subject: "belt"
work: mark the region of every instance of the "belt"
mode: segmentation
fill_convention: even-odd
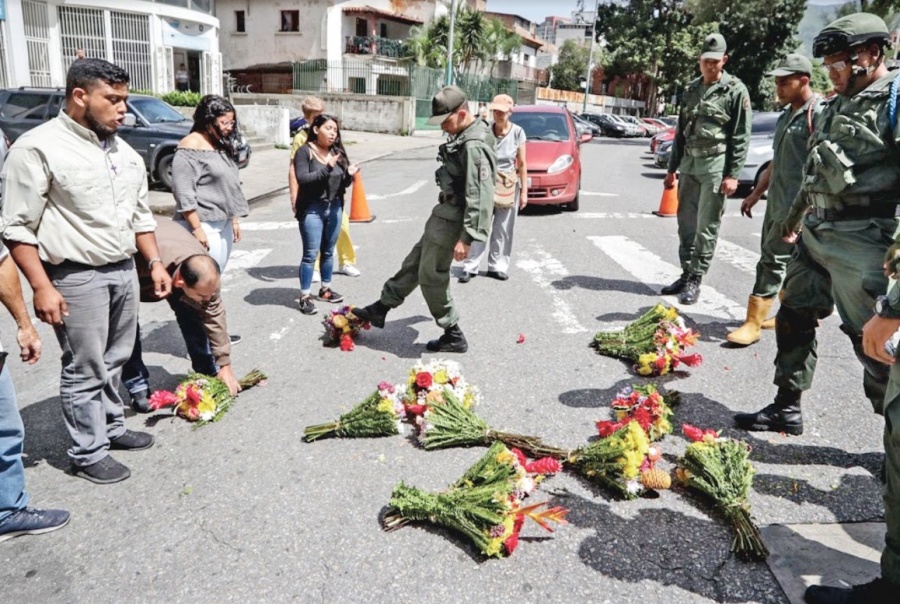
[[[687,147],[685,149],[685,155],[692,157],[702,158],[721,154],[727,150],[727,146],[723,143],[710,147],[695,148]]]
[[[900,202],[900,191],[893,190],[866,194],[847,194],[835,195],[826,193],[812,192],[807,192],[809,203],[814,206],[823,208],[846,207],[850,206],[859,207],[886,205],[893,206]]]
[[[853,220],[873,218],[892,218],[896,216],[897,204],[880,204],[873,206],[847,206],[840,210],[818,207],[812,208],[811,213],[823,221],[836,221]]]
[[[60,263],[55,265],[47,262],[42,262],[45,270],[52,269],[90,270],[105,269],[113,269],[123,267],[134,260],[132,256],[123,260],[106,264],[94,266],[69,260],[65,260]]]

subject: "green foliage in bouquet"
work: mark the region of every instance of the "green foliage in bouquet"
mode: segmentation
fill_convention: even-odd
[[[340,437],[374,437],[400,434],[400,420],[405,416],[404,407],[397,396],[397,392],[393,386],[383,382],[374,392],[348,412],[340,416],[337,421],[305,427],[304,437],[307,442],[312,442],[320,438],[329,436]]]

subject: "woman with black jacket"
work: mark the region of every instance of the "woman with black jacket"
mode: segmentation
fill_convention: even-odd
[[[317,254],[321,253],[320,265],[322,282],[318,295],[319,300],[335,303],[343,301],[343,296],[331,289],[335,246],[340,229],[345,192],[358,170],[358,166],[349,164],[340,137],[339,128],[336,119],[323,113],[312,121],[308,142],[295,153],[294,166],[299,188],[295,206],[303,245],[303,254],[299,272],[301,286],[300,311],[305,314],[313,314],[317,312],[311,296],[312,277]]]

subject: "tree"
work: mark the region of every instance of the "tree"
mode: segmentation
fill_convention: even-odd
[[[507,29],[499,19],[491,19],[486,22],[483,41],[483,62],[489,66],[489,72],[492,77],[494,68],[498,60],[509,60],[513,54],[518,52],[522,44],[522,38],[517,34]]]
[[[805,9],[805,0],[745,0],[739,3],[728,0],[691,0],[691,8],[699,22],[718,26],[718,30],[725,38],[728,45],[729,60],[726,70],[741,79],[748,88],[754,107],[763,108],[771,98],[761,84],[766,72],[771,69],[787,54],[794,51],[799,44],[796,38],[799,23]]]
[[[590,49],[570,39],[565,41],[559,51],[557,63],[550,67],[551,81],[553,88],[561,90],[579,91],[583,90],[581,83],[586,71],[588,58],[590,54]]]

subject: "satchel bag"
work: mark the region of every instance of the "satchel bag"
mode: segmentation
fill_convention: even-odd
[[[495,208],[507,209],[513,207],[516,202],[515,196],[518,180],[518,176],[515,170],[511,170],[507,172],[498,171],[495,185],[494,202]]]

